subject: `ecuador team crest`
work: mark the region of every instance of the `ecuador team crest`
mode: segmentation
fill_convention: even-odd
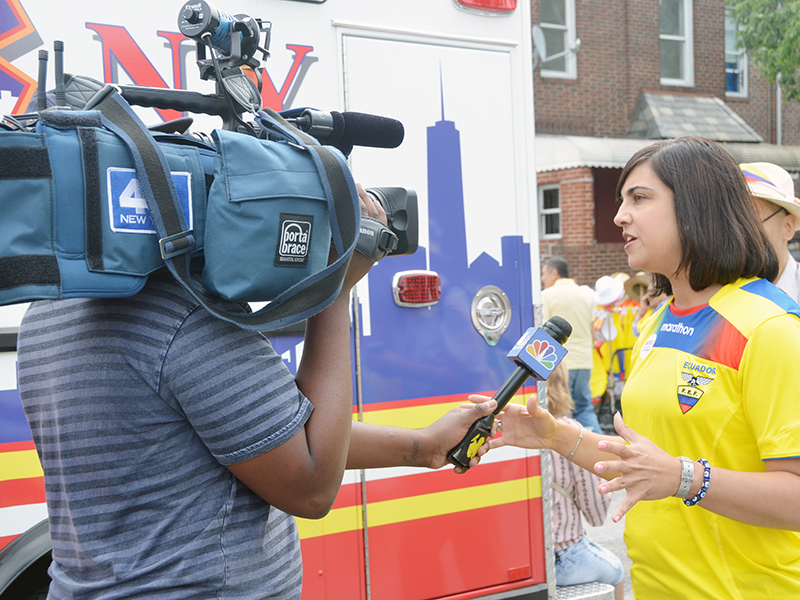
[[[693,408],[700,400],[706,391],[704,388],[713,382],[714,378],[708,375],[715,374],[716,369],[698,365],[688,365],[684,364],[684,369],[689,366],[689,370],[682,370],[679,372],[684,384],[678,384],[677,391],[679,406],[684,414]],[[699,367],[698,372],[694,369],[691,369],[691,366]]]

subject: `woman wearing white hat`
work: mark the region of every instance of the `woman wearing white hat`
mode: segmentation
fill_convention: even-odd
[[[631,577],[635,599],[698,598],[719,600],[761,598],[800,598],[800,372],[795,365],[800,352],[800,307],[772,284],[778,273],[777,257],[749,195],[746,182],[734,158],[716,142],[691,137],[660,141],[634,154],[623,171],[616,192],[621,203],[614,222],[621,227],[630,268],[653,272],[655,289],[672,294],[672,299],[645,323],[633,352],[634,362],[621,398],[626,421],[617,413],[614,426],[626,443],[559,422],[535,403],[508,406],[503,417],[503,437],[490,441],[490,448],[510,444],[531,448],[548,448],[607,480],[599,487],[602,494],[625,489],[626,496],[614,514],[615,523],[626,513],[625,541],[632,562]]]
[[[794,236],[796,230],[800,229],[800,200],[795,197],[795,187],[791,175],[781,167],[770,163],[746,163],[738,165],[744,174],[751,194],[756,200],[756,208],[760,215],[765,229],[776,249],[779,263],[779,275],[774,284],[800,304],[800,264],[790,255],[787,244]]]

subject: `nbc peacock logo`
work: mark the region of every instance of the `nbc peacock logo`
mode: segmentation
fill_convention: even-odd
[[[557,359],[557,354],[554,346],[545,340],[535,340],[526,347],[526,351],[536,360],[540,363],[547,369],[552,371],[555,368]]]

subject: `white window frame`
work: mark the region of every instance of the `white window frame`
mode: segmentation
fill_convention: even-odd
[[[538,186],[538,198],[540,221],[540,239],[546,239],[550,240],[557,239],[561,239],[563,235],[562,199],[560,182],[555,184],[546,184]],[[554,209],[544,209],[544,193],[551,190],[558,190],[558,208]],[[557,213],[559,217],[559,224],[558,233],[546,233],[546,217]]]
[[[729,54],[726,50],[725,56],[726,72],[726,96],[731,97],[747,97],[748,93],[748,68],[747,53],[746,49],[738,49],[736,62],[739,75],[740,86],[738,91],[727,91],[727,66],[728,62],[727,58]],[[727,7],[725,11],[726,21],[726,29],[725,33],[727,34],[727,24],[728,18],[732,18],[732,10]]]
[[[573,79],[577,79],[576,40],[575,9],[575,0],[563,0],[565,4],[565,9],[566,25],[554,24],[548,24],[540,20],[539,26],[543,29],[559,29],[564,31],[565,35],[565,51],[556,55],[545,57],[548,59],[561,55],[565,55],[565,71],[559,71],[546,69],[543,61],[540,73],[542,77]]]
[[[684,36],[679,36],[663,34],[659,33],[659,40],[672,41],[678,41],[683,43],[683,53],[684,77],[679,79],[667,78],[662,77],[660,80],[661,85],[694,87],[693,37],[693,0],[682,0],[683,4],[684,20]]]

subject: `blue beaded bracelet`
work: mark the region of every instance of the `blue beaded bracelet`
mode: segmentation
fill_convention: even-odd
[[[700,502],[705,496],[710,485],[711,467],[707,460],[702,458],[697,460],[703,467],[703,481],[700,490],[693,498],[683,500],[684,504],[689,507],[693,506]]]

